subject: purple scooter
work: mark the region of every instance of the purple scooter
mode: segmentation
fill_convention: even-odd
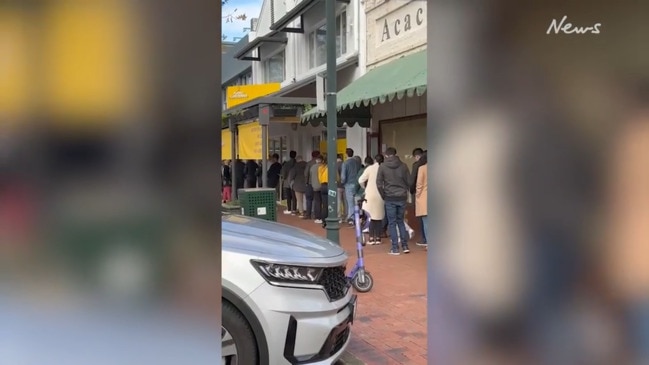
[[[364,237],[362,230],[360,219],[361,210],[360,206],[365,199],[361,199],[361,202],[354,207],[354,218],[357,248],[357,254],[358,258],[356,263],[347,276],[355,290],[362,293],[369,292],[373,286],[373,279],[369,272],[365,270],[364,259],[363,255]]]

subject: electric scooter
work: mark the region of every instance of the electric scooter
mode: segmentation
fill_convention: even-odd
[[[363,253],[364,237],[362,230],[360,218],[361,212],[360,206],[364,200],[363,198],[362,201],[354,207],[354,218],[357,248],[357,254],[358,258],[356,263],[347,276],[355,290],[362,293],[369,292],[373,286],[373,279],[369,272],[365,269]]]

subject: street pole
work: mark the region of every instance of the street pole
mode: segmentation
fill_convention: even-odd
[[[261,142],[262,148],[262,187],[267,187],[267,167],[268,153],[267,155],[268,147],[267,145],[268,141],[268,128],[270,120],[270,107],[267,105],[260,105],[259,108],[260,112],[259,117],[260,126],[262,130],[261,136],[262,140]]]
[[[327,155],[328,177],[328,209],[326,221],[327,239],[340,245],[339,232],[339,223],[337,213],[337,186],[336,182],[337,172],[336,166],[337,144],[337,116],[336,107],[337,101],[336,94],[337,90],[336,79],[337,75],[336,58],[336,4],[337,0],[326,0],[326,95],[327,117]]]
[[[235,171],[237,163],[236,149],[237,143],[237,129],[236,125],[234,121],[230,120],[229,123],[229,127],[231,135],[231,166],[232,188],[232,193],[230,201],[231,202],[238,199],[237,188],[237,183],[238,183]]]

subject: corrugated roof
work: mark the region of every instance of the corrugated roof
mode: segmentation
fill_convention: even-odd
[[[221,71],[222,77],[222,85],[228,84],[231,81],[242,74],[251,70],[252,65],[252,61],[245,61],[236,59],[234,56],[237,52],[247,45],[249,41],[248,35],[246,35],[226,52],[223,56],[222,61],[222,67]]]

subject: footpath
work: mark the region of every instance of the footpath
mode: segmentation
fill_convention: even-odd
[[[358,302],[357,317],[352,330],[352,339],[348,348],[349,358],[354,358],[366,364],[377,365],[391,364],[426,365],[427,330],[426,309],[427,300],[426,293],[426,249],[414,245],[418,237],[414,238],[409,246],[412,253],[396,256],[388,255],[389,247],[389,239],[383,239],[383,244],[376,246],[365,246],[364,253],[367,270],[372,274],[375,282],[372,291],[368,293],[358,293]],[[295,216],[282,214],[278,209],[278,222],[309,231],[325,237],[327,232],[321,226],[310,220],[303,220]],[[340,243],[350,256],[349,267],[356,261],[356,247],[354,229],[343,223],[340,230]],[[343,357],[343,363],[356,364],[353,360],[346,361]]]

